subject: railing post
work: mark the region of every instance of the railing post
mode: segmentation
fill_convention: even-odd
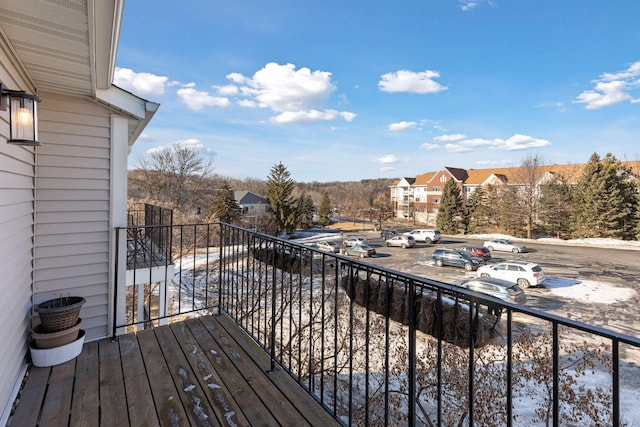
[[[113,317],[112,338],[124,333],[124,328],[117,326],[126,324],[126,288],[127,266],[127,236],[128,228],[124,227],[117,227],[115,230],[116,234],[115,243],[115,260],[114,264],[115,268],[114,277],[113,304]]]
[[[223,237],[224,225],[220,221],[219,226],[219,261],[218,266],[219,264],[218,275],[218,310],[217,315],[221,315],[222,311],[222,304],[223,282],[223,266],[225,265],[223,255]]]
[[[272,289],[271,314],[270,348],[270,372],[275,370],[275,363],[276,341],[276,311],[277,295],[276,291],[277,269],[277,256],[276,258],[277,249],[276,247],[277,243],[273,241],[272,254],[272,281],[271,285]]]
[[[559,351],[559,347],[558,324],[553,320],[552,327],[552,339],[553,375],[553,427],[559,427],[559,376],[560,370]]]
[[[416,426],[416,398],[417,394],[416,389],[416,355],[417,351],[416,346],[416,326],[415,303],[415,284],[413,280],[409,280],[407,288],[408,319],[409,361],[408,373],[409,383],[408,422],[409,426]]]

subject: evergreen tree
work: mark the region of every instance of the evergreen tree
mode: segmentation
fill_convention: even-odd
[[[323,194],[318,213],[318,220],[319,224],[323,227],[327,226],[330,222],[331,208],[331,204],[329,196],[326,190]]]
[[[215,217],[218,221],[232,224],[239,218],[242,212],[242,209],[235,199],[233,190],[227,181],[223,181],[220,187],[216,193],[208,212],[207,215],[211,217]]]
[[[457,234],[463,214],[463,203],[459,187],[453,179],[450,179],[445,185],[436,220],[437,227],[444,233],[449,234]]]
[[[489,222],[488,213],[489,215],[487,200],[487,192],[481,187],[477,187],[469,197],[466,204],[466,229],[467,233],[478,233],[488,231],[487,226]]]
[[[290,233],[294,231],[298,224],[297,217],[297,205],[292,195],[295,188],[295,182],[290,178],[290,174],[286,167],[280,161],[280,163],[272,167],[267,182],[267,199],[270,203],[270,207],[274,215],[277,231],[276,235],[284,231]]]
[[[298,225],[303,228],[309,228],[313,226],[313,219],[315,212],[315,206],[310,196],[304,194],[297,200]]]
[[[564,234],[566,236],[570,233],[571,227],[571,220],[572,192],[570,186],[562,180],[557,178],[553,178],[540,186],[539,210],[538,208],[539,219],[543,224],[548,232],[559,238]]]
[[[525,235],[525,224],[524,220],[526,216],[524,214],[525,210],[522,205],[522,199],[518,192],[518,188],[513,186],[505,186],[499,190],[499,198],[497,201],[496,207],[499,211],[498,215],[499,227],[505,233],[520,237]]]
[[[633,184],[629,181],[628,172],[612,154],[608,153],[603,160],[594,152],[583,171],[582,176],[576,188],[573,201],[574,214],[572,218],[575,237],[632,237],[633,233],[635,212],[638,206],[637,193],[635,193]]]

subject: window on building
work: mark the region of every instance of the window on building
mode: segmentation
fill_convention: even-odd
[[[434,198],[433,201],[433,203],[439,203],[440,202],[438,198]]]
[[[438,192],[441,191],[439,186],[434,186],[432,189],[432,191]]]
[[[445,175],[441,175],[440,178],[440,182],[445,182],[447,181],[447,177]]]

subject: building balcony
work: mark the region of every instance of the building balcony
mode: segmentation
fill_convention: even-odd
[[[45,425],[47,419],[66,425],[141,425],[217,425],[514,425],[530,424],[577,425],[620,425],[632,417],[624,411],[635,406],[640,360],[639,339],[477,294],[455,286],[375,266],[367,262],[314,250],[302,245],[225,224],[165,225],[164,236],[171,236],[171,256],[165,260],[165,281],[147,272],[129,282],[124,266],[116,271],[113,337],[85,344],[78,359],[50,368],[31,368],[11,425]],[[147,226],[116,229],[120,260],[127,258],[126,236],[145,235]]]

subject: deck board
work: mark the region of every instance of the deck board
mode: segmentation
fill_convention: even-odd
[[[68,424],[69,413],[71,405],[74,375],[76,360],[72,360],[63,364],[53,367],[49,382],[49,388],[47,393],[53,397],[46,400],[43,406],[42,411],[40,426],[45,427],[66,427]]]
[[[227,317],[223,316],[206,316],[121,336],[116,340],[106,339],[85,344],[82,353],[75,360],[50,368],[31,368],[14,415],[10,420],[10,426],[141,426],[173,426],[182,425],[205,426],[226,425],[249,426],[338,426],[337,422],[289,376],[282,370],[268,373],[269,359],[264,351]]]
[[[151,391],[146,372],[139,345],[135,335],[131,334],[119,337],[119,347],[122,360],[123,375],[126,379],[125,386],[129,416],[131,425],[144,425],[152,427],[160,425],[155,409]]]
[[[172,325],[171,329],[174,333],[178,343],[193,369],[199,385],[205,393],[207,401],[210,402],[213,409],[216,415],[217,420],[220,424],[251,425],[240,410],[237,402],[233,397],[232,391],[228,389],[220,377],[221,374],[227,374],[227,372],[221,372],[220,366],[214,367],[206,354],[206,341],[202,342],[203,336],[196,338],[184,322]]]
[[[12,419],[13,424],[19,426],[29,426],[36,425],[43,402],[47,386],[50,370],[49,368],[42,368],[32,367],[29,373],[28,379],[21,394],[19,403]]]
[[[148,329],[137,333],[137,335],[147,372],[147,376],[152,394],[154,397],[154,404],[161,426],[188,425],[187,417],[183,406],[178,397],[176,389],[153,330]]]
[[[73,401],[71,411],[71,426],[99,425],[99,410],[99,376],[94,374],[99,371],[98,356],[98,342],[91,342],[85,344],[82,352],[76,360],[76,369]]]

